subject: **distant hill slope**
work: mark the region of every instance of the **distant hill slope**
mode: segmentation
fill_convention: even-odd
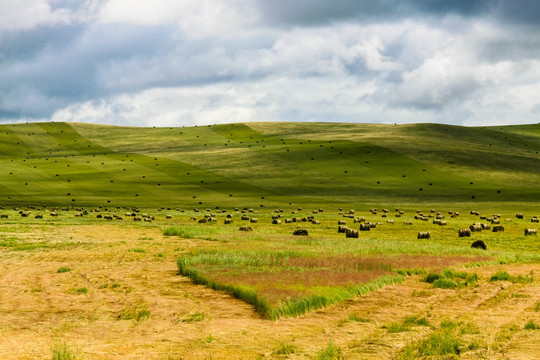
[[[0,125],[0,204],[102,205],[157,206],[208,206],[214,205],[257,206],[261,204],[388,203],[393,204],[491,202],[540,203],[540,125],[481,127],[465,127],[431,124],[393,125],[322,123],[264,123],[260,122],[183,128],[135,128],[73,123],[44,123]]]

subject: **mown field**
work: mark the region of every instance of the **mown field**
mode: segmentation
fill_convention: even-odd
[[[443,125],[400,125],[256,123],[187,128],[128,128],[80,124],[39,124],[0,125],[0,169],[5,173],[0,179],[0,337],[1,359],[187,359],[255,358],[375,359],[456,358],[471,359],[540,358],[540,289],[538,285],[540,237],[525,235],[525,229],[539,229],[540,201],[540,127],[535,125],[479,128],[466,128]],[[357,230],[368,222],[371,227],[352,238],[338,232],[338,225]],[[470,237],[458,237],[458,231],[478,222],[486,229],[472,232]],[[487,250],[470,248],[478,239],[487,243]],[[418,232],[430,231],[430,239],[417,239]],[[298,229],[307,230],[307,235],[292,235]],[[503,226],[505,230],[494,232],[494,226]]]

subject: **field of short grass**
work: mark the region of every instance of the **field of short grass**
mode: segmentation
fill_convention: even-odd
[[[523,235],[523,228],[535,226],[531,221],[536,212],[523,210],[524,219],[516,219],[516,211],[500,211],[504,233],[485,230],[460,239],[456,231],[477,222],[486,223],[498,209],[473,215],[458,208],[459,216],[452,218],[446,208],[427,209],[399,208],[404,214],[395,211],[371,213],[367,207],[356,207],[354,217],[345,217],[351,210],[330,207],[267,209],[201,208],[197,209],[123,208],[54,209],[58,216],[50,216],[50,208],[4,208],[0,213],[9,216],[0,220],[0,281],[2,285],[0,335],[11,340],[0,347],[2,359],[49,359],[56,353],[68,352],[79,358],[105,359],[251,358],[316,357],[339,353],[346,358],[380,357],[413,358],[436,356],[496,357],[535,353],[525,345],[538,338],[538,282],[540,237]],[[359,232],[359,238],[347,238],[337,231],[339,220],[352,228],[360,228],[354,219],[364,217],[377,225],[369,231]],[[486,241],[488,250],[470,249],[471,242],[480,239]],[[432,239],[417,239],[418,231],[430,231]],[[432,224],[439,211],[448,225]],[[309,230],[307,236],[291,235],[298,228]],[[414,219],[420,209],[430,221]],[[241,218],[245,215],[258,218],[256,224]],[[153,217],[153,221],[134,221],[134,217]],[[250,226],[252,231],[239,231],[240,226]],[[286,218],[297,218],[297,222],[285,223]],[[319,224],[306,221],[311,215]],[[274,216],[283,222],[272,225]],[[198,222],[206,217],[217,221]]]
[[[539,229],[534,217],[540,215],[540,125],[470,128],[434,124],[410,125],[255,123],[183,128],[127,128],[84,124],[44,123],[0,125],[0,338],[1,359],[64,359],[301,358],[501,358],[540,357],[535,345],[540,339],[538,270],[540,261],[540,237],[525,235],[525,228]],[[368,222],[370,231],[358,231],[358,237],[347,237],[337,226],[357,230]],[[457,232],[478,222],[484,229],[460,238]],[[471,248],[472,242],[484,240],[487,250]],[[418,232],[429,232],[431,237],[418,239]],[[296,230],[306,230],[308,235],[293,235]],[[495,226],[504,226],[504,231],[493,232]]]

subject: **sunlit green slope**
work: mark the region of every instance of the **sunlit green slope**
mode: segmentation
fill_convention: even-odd
[[[251,206],[307,203],[320,204],[388,203],[392,204],[510,202],[519,203],[540,203],[540,125],[475,128],[433,124],[389,125],[317,123],[263,123],[233,124],[183,128],[139,128],[67,123],[0,125],[0,204],[21,204],[147,206]]]

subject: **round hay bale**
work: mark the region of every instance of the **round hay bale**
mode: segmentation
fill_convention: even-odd
[[[364,223],[360,224],[360,231],[370,231],[371,227],[370,223]]]
[[[298,229],[293,232],[293,235],[298,236],[308,236],[308,230],[304,229]]]
[[[537,230],[535,229],[525,229],[525,236],[533,235],[537,235]]]
[[[281,220],[275,219],[272,221],[272,224],[281,224]]]
[[[474,248],[486,250],[487,249],[487,245],[485,241],[483,240],[476,240],[471,244],[471,248]]]
[[[359,231],[354,229],[347,229],[346,232],[346,237],[349,238],[358,238],[359,234]]]
[[[502,225],[497,225],[493,227],[492,232],[504,232],[505,229],[504,228]]]
[[[429,231],[426,231],[422,232],[418,232],[417,238],[420,239],[430,239],[431,237],[431,235]]]
[[[471,235],[471,233],[470,229],[459,229],[458,231],[459,237],[470,237]]]
[[[246,225],[242,226],[239,229],[239,231],[247,231],[245,232],[253,231],[253,229],[249,226],[244,226]]]

